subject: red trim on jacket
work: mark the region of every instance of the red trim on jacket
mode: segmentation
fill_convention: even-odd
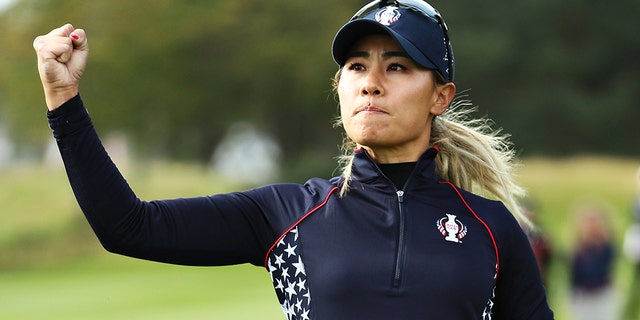
[[[276,240],[270,247],[266,253],[263,266],[268,269],[268,259],[270,254],[280,241],[293,229],[299,225],[302,221],[315,212],[324,206],[328,201],[330,197],[335,191],[339,189],[338,187],[333,187],[328,193],[323,202],[306,213],[280,235]]]
[[[494,277],[494,282],[496,281],[500,267],[498,247],[495,239],[493,233],[487,223],[479,217],[479,216],[468,203],[456,186],[453,183],[445,181],[441,181],[438,183],[444,184],[448,184],[456,193],[466,207],[473,215],[485,228],[488,232],[491,240],[494,247],[496,258],[496,269]]]

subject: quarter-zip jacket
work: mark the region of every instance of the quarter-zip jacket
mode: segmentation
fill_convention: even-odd
[[[189,265],[223,265],[245,263],[264,266],[269,272],[284,313],[288,319],[310,319],[323,320],[348,319],[552,319],[536,263],[525,235],[514,218],[501,203],[485,199],[460,189],[434,174],[437,149],[429,149],[423,154],[402,190],[398,190],[383,174],[364,150],[356,150],[349,193],[339,197],[339,189],[344,182],[341,177],[326,179],[312,178],[304,184],[275,184],[235,193],[167,200],[145,201],[138,199],[103,148],[81,99],[77,96],[47,115],[60,150],[72,188],[81,208],[104,247],[112,252],[150,260]]]

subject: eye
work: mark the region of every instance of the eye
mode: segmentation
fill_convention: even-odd
[[[355,63],[350,63],[348,67],[348,70],[359,71],[361,71],[365,69],[363,65],[359,63],[357,63],[353,62]]]
[[[389,65],[388,70],[393,71],[403,71],[407,69],[406,67],[398,63],[391,63],[393,64]]]

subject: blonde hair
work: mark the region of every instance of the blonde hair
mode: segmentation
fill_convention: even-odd
[[[461,188],[480,195],[502,201],[519,222],[531,225],[530,221],[524,213],[517,199],[524,197],[526,191],[514,180],[515,160],[515,152],[507,134],[502,133],[502,129],[494,130],[491,126],[492,122],[487,118],[472,118],[471,115],[476,109],[466,95],[458,95],[443,114],[434,118],[431,127],[430,144],[437,147],[439,151],[436,157],[436,174]],[[356,143],[345,136],[341,149],[343,153],[337,158],[344,181],[340,195],[345,196],[348,191]],[[432,72],[436,85],[441,85],[445,83],[444,78],[437,72]],[[337,87],[341,73],[339,69],[333,80],[333,91],[337,93]],[[341,126],[341,120],[337,118],[336,126]]]

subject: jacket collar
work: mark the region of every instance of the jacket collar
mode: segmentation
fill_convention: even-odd
[[[354,158],[351,178],[353,182],[357,182],[383,188],[387,188],[392,184],[382,173],[377,164],[372,159],[364,148],[359,148],[354,151]],[[438,148],[428,148],[421,156],[418,160],[412,175],[409,178],[407,187],[416,186],[416,182],[422,185],[431,184],[441,180],[435,173],[435,158],[438,152]]]

